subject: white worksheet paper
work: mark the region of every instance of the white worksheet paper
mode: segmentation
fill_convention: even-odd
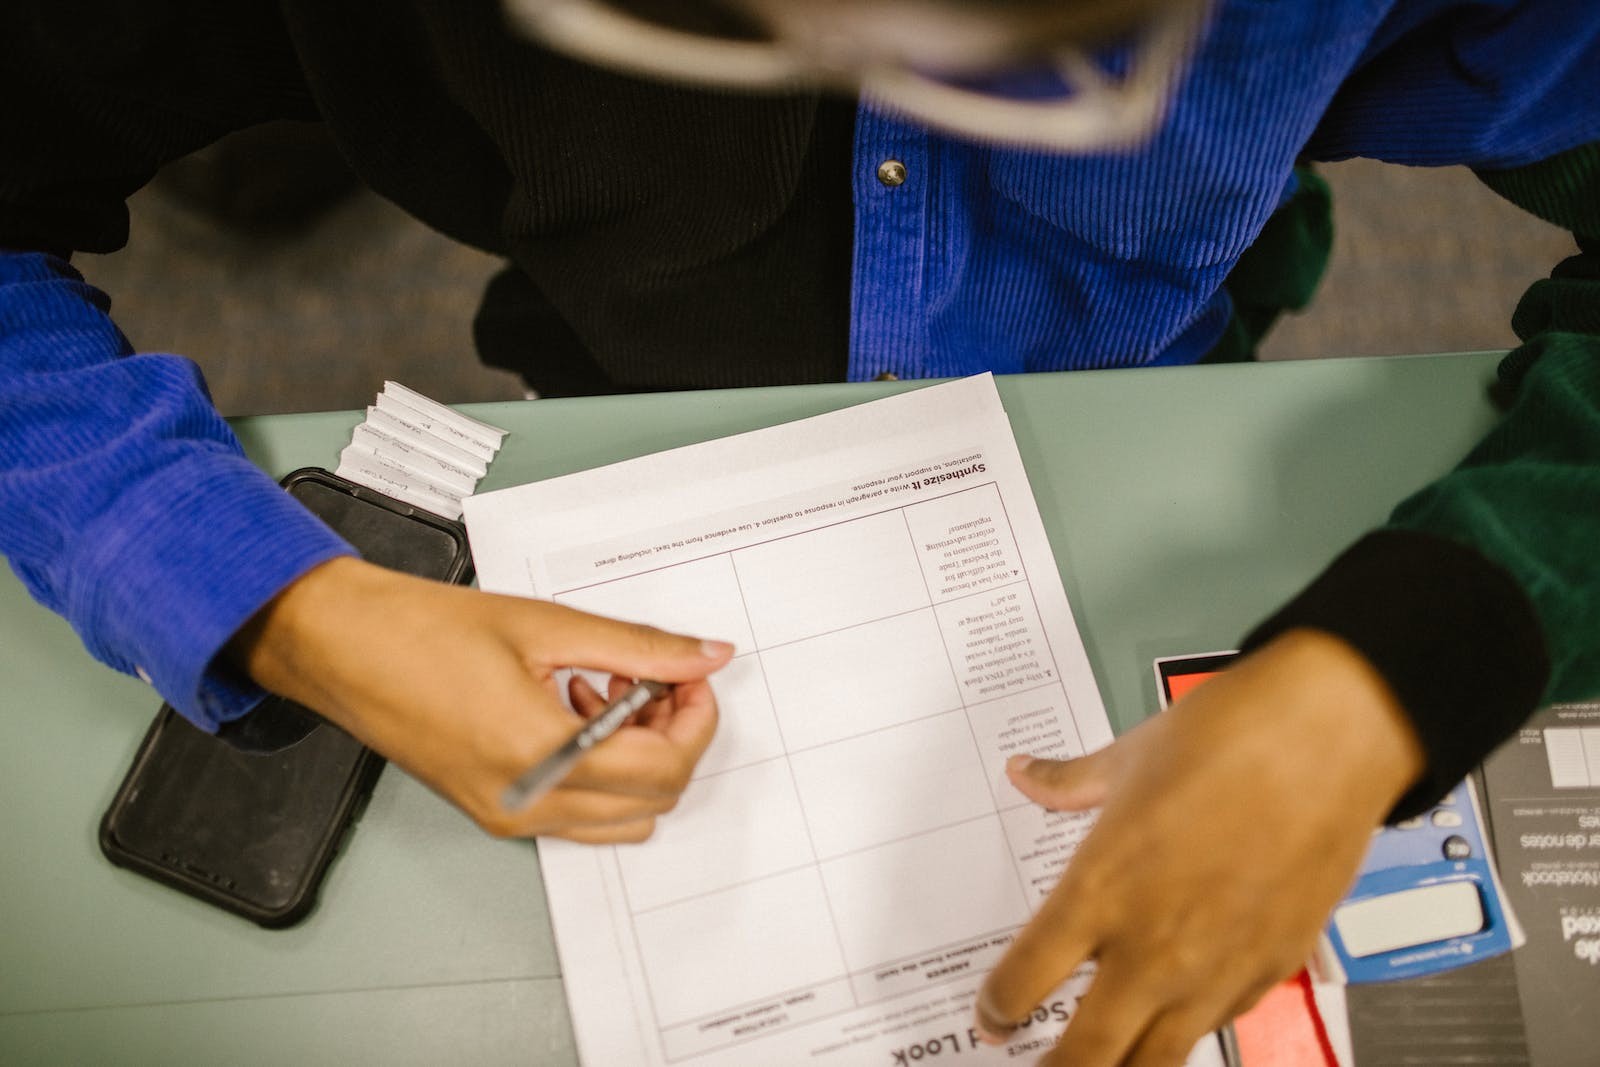
[[[466,517],[482,589],[535,597],[735,644],[735,659],[712,679],[722,716],[717,736],[680,803],[643,846],[595,847],[541,841],[540,858],[580,1054],[587,1064],[896,1064],[961,1053],[960,1063],[1010,1062],[1018,1052],[1045,1048],[1061,1030],[1085,976],[1053,996],[1006,1050],[977,1045],[968,1025],[979,982],[1050,888],[1089,824],[1086,816],[1041,811],[1005,780],[1004,761],[1015,753],[1079,756],[1113,737],[994,380],[987,375],[920,389],[833,413],[466,500]]]

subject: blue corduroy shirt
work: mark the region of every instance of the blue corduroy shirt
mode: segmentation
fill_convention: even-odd
[[[1191,363],[1215,343],[1231,312],[1221,281],[1290,190],[1295,161],[1363,156],[1416,165],[1518,166],[1600,138],[1600,9],[1580,0],[1465,4],[1434,0],[1293,4],[1229,1],[1223,7],[1155,139],[1133,153],[1071,157],[959,143],[862,106],[857,113],[853,154],[854,243],[850,292],[848,377],[865,381],[888,371],[902,378]],[[226,639],[277,592],[318,563],[351,550],[247,461],[192,364],[176,355],[137,353],[109,318],[109,301],[55,254],[23,249],[0,253],[0,548],[35,598],[67,617],[97,659],[147,679],[186,716],[207,729],[245,713],[262,694],[217,660]],[[907,181],[895,187],[877,180],[878,165],[889,158],[905,164]]]

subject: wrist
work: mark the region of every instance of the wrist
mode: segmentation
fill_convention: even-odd
[[[324,652],[330,624],[337,628],[340,609],[349,607],[378,568],[356,557],[342,556],[318,564],[285,587],[252,616],[225,646],[224,654],[230,663],[264,688],[326,713],[333,704]]]
[[[1364,536],[1274,615],[1258,626],[1241,644],[1248,652],[1293,629],[1313,630],[1343,639],[1385,678],[1427,753],[1424,773],[1390,814],[1398,819],[1425,809],[1463,777],[1537,707],[1550,675],[1542,624],[1528,594],[1511,573],[1474,547],[1419,530],[1388,528]]]
[[[1282,713],[1293,717],[1297,738],[1325,756],[1329,765],[1350,768],[1352,779],[1344,785],[1371,797],[1381,818],[1427,772],[1427,755],[1408,713],[1385,677],[1355,647],[1337,636],[1311,628],[1298,628],[1279,634],[1254,654],[1258,668],[1270,672],[1277,692],[1304,694],[1302,698],[1287,701]]]

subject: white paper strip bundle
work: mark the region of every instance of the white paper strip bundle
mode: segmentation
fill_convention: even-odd
[[[386,381],[373,406],[368,408],[366,420],[353,431],[351,443],[340,454],[337,475],[453,520],[462,513],[461,501],[473,493],[508,431],[469,417],[393,381]]]

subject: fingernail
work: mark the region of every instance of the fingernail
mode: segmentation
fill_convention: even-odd
[[[701,652],[704,657],[710,659],[720,659],[731,655],[734,649],[733,644],[725,641],[703,640],[701,644]]]
[[[974,1029],[983,1043],[994,1046],[1003,1045],[1015,1028],[997,1020],[994,1012],[989,1005],[987,990],[982,990],[974,1003]]]
[[[1035,761],[1036,758],[1028,755],[1018,754],[1007,759],[1006,766],[1007,771],[1011,773],[1020,773],[1025,772],[1030,765]]]

